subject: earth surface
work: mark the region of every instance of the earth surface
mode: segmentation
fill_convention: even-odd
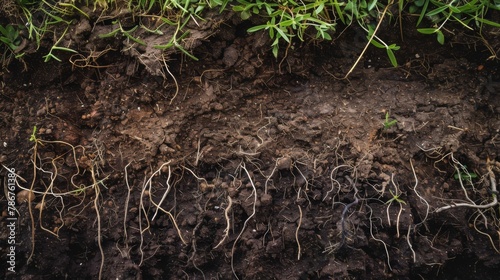
[[[101,38],[97,35],[113,30],[112,23],[104,22],[91,27],[85,18],[71,28],[68,39],[80,48],[81,55],[58,53],[63,62],[46,62],[38,55],[29,55],[24,62],[13,61],[1,76],[0,119],[2,202],[0,267],[3,279],[243,279],[494,279],[500,268],[500,214],[498,204],[480,208],[495,201],[495,191],[500,172],[500,77],[498,60],[493,57],[500,47],[495,29],[485,35],[492,54],[481,39],[465,33],[448,34],[445,46],[437,43],[434,37],[418,34],[410,22],[405,26],[403,39],[398,33],[385,39],[399,42],[401,49],[396,52],[400,67],[392,68],[384,51],[370,46],[351,75],[345,77],[367,43],[363,31],[351,26],[331,42],[296,42],[281,47],[278,59],[273,57],[266,32],[247,33],[248,24],[235,14],[225,14],[191,27],[192,33],[185,46],[197,61],[180,52],[158,50],[151,47],[162,38],[144,34],[145,47],[123,37]],[[14,233],[10,228],[8,179],[15,175],[17,181],[15,203],[17,209]],[[9,271],[9,239],[15,237],[15,273]],[[382,30],[399,29],[388,24]]]

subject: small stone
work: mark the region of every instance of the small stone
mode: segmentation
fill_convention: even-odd
[[[43,107],[36,112],[36,116],[39,117],[46,114],[46,109],[47,108]]]
[[[261,203],[261,205],[266,206],[271,205],[273,201],[273,199],[271,195],[269,194],[263,194],[260,199]]]
[[[225,63],[226,67],[230,67],[234,65],[237,61],[239,56],[237,49],[233,46],[229,46],[229,47],[225,49],[223,59],[222,58],[224,65]]]
[[[449,190],[449,184],[445,182],[446,183],[443,183],[442,187],[445,192],[448,192]]]
[[[289,157],[283,157],[278,159],[276,165],[277,169],[281,171],[282,170],[290,170],[292,166],[292,159]]]
[[[224,108],[222,104],[217,102],[212,104],[212,108],[217,111],[222,111]]]

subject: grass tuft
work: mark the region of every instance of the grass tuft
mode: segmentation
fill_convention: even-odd
[[[500,28],[500,23],[488,17],[491,12],[500,10],[500,6],[497,1],[431,0],[300,0],[205,0],[201,1],[185,0],[57,0],[53,1],[45,0],[11,0],[0,11],[13,17],[12,24],[0,25],[0,49],[4,69],[13,57],[19,59],[24,55],[21,46],[24,38],[35,45],[35,49],[49,52],[42,55],[45,61],[55,60],[64,61],[60,54],[67,52],[85,56],[74,41],[68,38],[71,29],[83,18],[90,20],[91,25],[101,24],[104,20],[117,26],[112,32],[98,34],[101,38],[121,36],[140,45],[147,45],[142,34],[164,36],[164,43],[152,46],[163,51],[174,50],[184,54],[193,59],[197,59],[186,46],[191,34],[187,26],[200,26],[200,22],[209,21],[208,12],[226,13],[235,12],[243,19],[254,24],[246,30],[251,33],[265,31],[271,40],[270,49],[274,57],[286,56],[289,48],[294,40],[303,41],[330,41],[334,39],[339,26],[346,28],[356,24],[366,32],[367,44],[386,50],[388,60],[394,67],[398,66],[396,51],[400,49],[397,43],[387,43],[382,40],[383,34],[374,34],[387,13],[390,23],[398,16],[402,38],[402,17],[417,17],[416,30],[422,34],[435,36],[439,44],[445,44],[447,36],[458,28],[477,33],[481,39],[485,26]],[[100,16],[96,19],[88,14],[91,12]],[[380,32],[393,32],[390,28]],[[164,32],[169,28],[175,32]]]

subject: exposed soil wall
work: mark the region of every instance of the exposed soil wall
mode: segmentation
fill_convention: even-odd
[[[354,28],[332,43],[306,44],[295,43],[277,60],[271,55],[266,33],[246,33],[245,23],[235,16],[224,22],[213,21],[192,29],[196,31],[190,49],[199,62],[177,53],[163,53],[148,46],[141,48],[127,40],[101,40],[94,35],[102,32],[82,21],[71,36],[87,43],[89,54],[87,58],[69,57],[74,65],[54,62],[42,63],[39,57],[27,57],[28,71],[22,72],[24,65],[14,61],[2,77],[0,137],[1,174],[6,190],[2,197],[1,243],[1,269],[5,279],[235,279],[493,279],[500,265],[499,216],[495,190],[499,174],[500,110],[498,62],[486,60],[488,52],[465,45],[416,44],[429,39],[408,31],[398,57],[402,65],[398,68],[390,68],[384,51],[371,49],[348,79],[340,79],[354,63],[365,43]],[[9,230],[9,168],[17,174],[15,234]],[[9,238],[15,236],[15,274],[8,271]]]

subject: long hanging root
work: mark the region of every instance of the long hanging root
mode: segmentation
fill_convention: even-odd
[[[144,177],[144,182],[142,186],[140,197],[139,208],[139,222],[140,240],[139,249],[141,257],[139,264],[140,267],[144,260],[143,244],[144,242],[144,234],[150,227],[150,222],[148,218],[148,211],[144,204],[144,197],[147,195],[151,204],[155,206],[156,208],[154,215],[152,219],[156,217],[158,211],[161,211],[167,215],[171,221],[178,234],[180,239],[183,244],[187,244],[187,241],[183,237],[175,218],[170,212],[161,207],[161,205],[165,199],[169,192],[172,186],[170,185],[171,171],[169,164],[172,162],[168,161],[169,162],[164,163],[148,177]],[[153,179],[156,175],[160,173],[165,166],[169,166],[168,167],[169,172],[167,182],[167,189],[163,195],[159,203],[155,202],[152,196],[152,189]],[[141,221],[143,216],[145,217],[147,225],[144,229]]]
[[[228,198],[228,204],[224,212],[224,214],[226,222],[226,228],[224,231],[224,236],[220,242],[214,247],[214,249],[218,248],[228,237],[229,236],[230,224],[229,212],[230,212],[232,205],[233,202],[230,196],[228,194],[227,200]]]
[[[417,191],[418,182],[419,184],[418,178],[416,174],[415,168],[414,168],[412,160],[410,160],[410,165],[414,176],[415,182],[415,184],[412,190],[413,190],[415,194],[419,197],[420,201],[425,203],[426,207],[426,214],[425,216],[420,223],[416,224],[415,226],[425,223],[426,219],[427,220],[430,208],[430,206],[426,199]]]
[[[416,263],[416,252],[414,250],[412,245],[410,241],[411,227],[411,225],[409,225],[408,228],[408,230],[406,238],[409,248],[411,251],[412,252],[413,262]]]
[[[382,240],[378,238],[375,237],[373,233],[373,224],[372,220],[373,210],[367,205],[368,208],[370,208],[369,222],[370,226],[370,234],[374,240],[383,244],[386,254],[387,260],[387,264],[390,271],[392,271],[392,268],[390,262],[390,257],[387,244]]]
[[[127,169],[131,163],[130,161],[125,167],[124,170],[125,181],[127,188],[127,196],[124,205],[124,212],[123,225],[124,235],[123,239],[124,245],[124,251],[119,250],[122,256],[127,258],[130,259],[129,248],[129,243],[127,227],[128,206],[129,205],[130,197],[132,189],[130,186],[128,179],[128,173]]]
[[[81,146],[74,146],[64,141],[48,141],[37,138],[37,129],[36,125],[29,140],[33,142],[33,154],[31,160],[33,168],[33,177],[29,188],[25,188],[18,185],[21,189],[28,191],[31,195],[36,193],[42,195],[42,200],[37,208],[39,209],[39,221],[41,229],[58,237],[58,232],[62,226],[64,226],[63,212],[65,208],[64,199],[63,197],[67,195],[73,195],[83,193],[85,189],[94,187],[96,183],[95,177],[93,177],[93,184],[89,186],[83,187],[77,186],[74,181],[75,177],[82,175],[80,170],[76,152],[77,148],[82,150],[82,155],[86,156],[85,148]],[[71,185],[74,189],[63,192],[54,192],[54,185],[55,181],[58,177],[58,169],[56,161],[64,156],[64,154],[53,158],[52,157],[51,164],[53,171],[49,171],[42,168],[43,162],[38,166],[40,159],[38,155],[39,146],[43,146],[49,144],[60,145],[65,146],[70,148],[66,153],[71,152],[73,164],[77,171],[71,175],[70,181]],[[57,210],[59,213],[59,218],[62,224],[60,227],[57,227],[52,231],[44,227],[42,221],[43,211],[45,207],[47,194],[59,199],[61,200],[62,208]],[[28,258],[27,263],[31,263],[35,249],[35,222],[33,213],[33,209],[31,201],[28,201],[28,211],[30,216],[31,226],[31,251]],[[50,181],[44,191],[35,191],[35,183],[38,179],[37,172],[40,171],[46,174],[50,174]],[[83,204],[83,198],[81,202]]]
[[[246,168],[244,163],[241,163],[241,167],[245,172],[250,182],[253,189],[252,193],[254,197],[253,207],[253,211],[251,215],[246,219],[240,232],[234,242],[231,251],[231,267],[234,277],[239,280],[239,277],[238,277],[234,268],[234,254],[236,245],[239,240],[244,232],[246,228],[247,224],[253,217],[256,213],[257,193],[256,187],[247,169]]]
[[[152,219],[153,221],[158,211],[159,210],[160,210],[166,214],[167,214],[178,234],[183,244],[187,244],[187,242],[183,237],[181,232],[178,226],[174,216],[168,211],[161,207],[161,205],[168,194],[171,188],[169,181],[171,177],[171,171],[170,166],[168,166],[168,168],[167,189],[162,197],[162,198],[158,204],[153,200],[152,195],[152,179],[155,175],[156,174],[160,172],[165,165],[169,165],[170,161],[169,162],[162,164],[150,177],[147,181],[146,184],[148,186],[149,190],[149,198],[151,203],[157,208],[153,217]]]
[[[148,196],[150,203],[156,207],[156,209],[152,219],[156,217],[158,211],[160,210],[168,216],[177,232],[182,243],[187,244],[186,240],[184,239],[176,221],[175,217],[168,211],[161,207],[161,205],[170,191],[171,187],[170,183],[171,173],[171,169],[169,165],[172,161],[167,161],[169,162],[164,163],[155,171],[148,177],[145,177],[141,192],[140,198],[139,225],[140,236],[140,241],[139,250],[141,255],[141,259],[139,265],[140,267],[144,260],[143,244],[144,240],[144,232],[150,228],[150,222],[148,218],[148,210],[145,208],[143,200],[144,200],[144,196]],[[160,173],[165,166],[168,166],[168,170],[167,189],[163,195],[159,203],[155,202],[152,196],[152,189],[153,179],[156,175]],[[147,227],[143,228],[142,223],[142,218],[143,214],[145,218],[147,223]]]
[[[102,279],[102,271],[104,266],[105,258],[104,252],[102,246],[101,225],[101,219],[99,209],[99,203],[100,190],[98,181],[96,180],[93,165],[92,165],[91,169],[91,173],[94,185],[95,197],[94,202],[94,206],[96,214],[97,220],[97,241],[101,256],[101,260],[98,279]]]
[[[300,206],[301,205],[297,205],[297,206],[299,210],[299,220],[297,228],[295,234],[295,236],[298,248],[297,259],[298,260],[300,260],[301,254],[301,248],[298,235],[300,227],[301,227],[303,215],[302,210]]]
[[[351,207],[357,205],[359,202],[358,194],[358,190],[356,186],[356,182],[352,181],[351,177],[346,176],[345,178],[347,179],[354,190],[354,201],[350,203],[345,206],[342,212],[341,219],[341,240],[337,248],[335,249],[337,250],[344,246],[346,242],[348,233],[346,227],[345,223],[346,221],[346,215]]]
[[[418,223],[412,226],[410,224],[408,227],[408,231],[406,236],[406,240],[410,249],[412,253],[413,262],[416,263],[417,259],[415,250],[413,249],[413,245],[411,244],[410,237],[412,229],[415,231],[417,227],[418,226],[425,223],[428,217],[429,213],[430,206],[426,199],[417,191],[418,182],[419,183],[413,163],[413,162],[410,158],[410,164],[415,181],[415,183],[412,189],[422,203],[423,202],[426,206],[426,213],[424,218]]]

